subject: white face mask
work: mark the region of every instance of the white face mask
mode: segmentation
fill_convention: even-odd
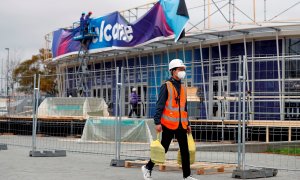
[[[177,77],[180,79],[184,79],[186,75],[186,72],[184,71],[180,71],[177,73]]]

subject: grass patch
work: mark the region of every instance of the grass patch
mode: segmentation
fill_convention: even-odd
[[[269,148],[267,151],[267,153],[281,154],[285,155],[300,156],[300,148],[294,147],[287,147],[285,148]]]

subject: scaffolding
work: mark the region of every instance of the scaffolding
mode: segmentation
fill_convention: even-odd
[[[95,31],[95,27],[94,27],[89,23],[87,23],[86,27],[80,27],[84,25],[81,25],[77,23],[79,22],[75,22],[73,25],[73,30],[80,28],[80,31],[78,35],[73,38],[75,41],[79,41],[80,43],[80,48],[78,52],[77,59],[78,62],[80,63],[78,67],[75,72],[77,77],[76,80],[76,84],[77,96],[80,97],[87,97],[91,94],[87,78],[89,77],[88,64],[90,58],[89,53],[89,46],[93,38],[97,37],[98,36]]]

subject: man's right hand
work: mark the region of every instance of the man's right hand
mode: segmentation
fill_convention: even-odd
[[[155,128],[158,133],[162,132],[162,128],[161,124],[157,125],[156,124]]]

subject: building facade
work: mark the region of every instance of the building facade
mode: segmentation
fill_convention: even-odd
[[[297,120],[300,113],[300,105],[298,92],[300,88],[299,54],[300,46],[298,25],[286,25],[278,26],[254,28],[245,28],[236,30],[200,33],[187,36],[175,44],[172,40],[168,39],[163,41],[155,42],[146,45],[124,50],[114,50],[90,55],[88,62],[88,73],[84,78],[89,91],[86,95],[94,97],[102,97],[113,110],[115,106],[117,81],[122,83],[119,102],[122,102],[122,115],[128,114],[129,108],[129,95],[133,87],[137,88],[139,97],[139,112],[144,117],[153,117],[155,110],[155,105],[160,87],[169,77],[168,62],[175,58],[183,59],[187,66],[187,76],[185,82],[189,89],[189,111],[192,119],[237,119],[240,105],[240,101],[245,101],[245,108],[248,120]],[[74,56],[58,60],[57,67],[58,74],[62,74],[59,85],[60,96],[76,95],[76,87],[80,81],[76,75],[79,63]],[[118,78],[116,72],[118,67]]]

